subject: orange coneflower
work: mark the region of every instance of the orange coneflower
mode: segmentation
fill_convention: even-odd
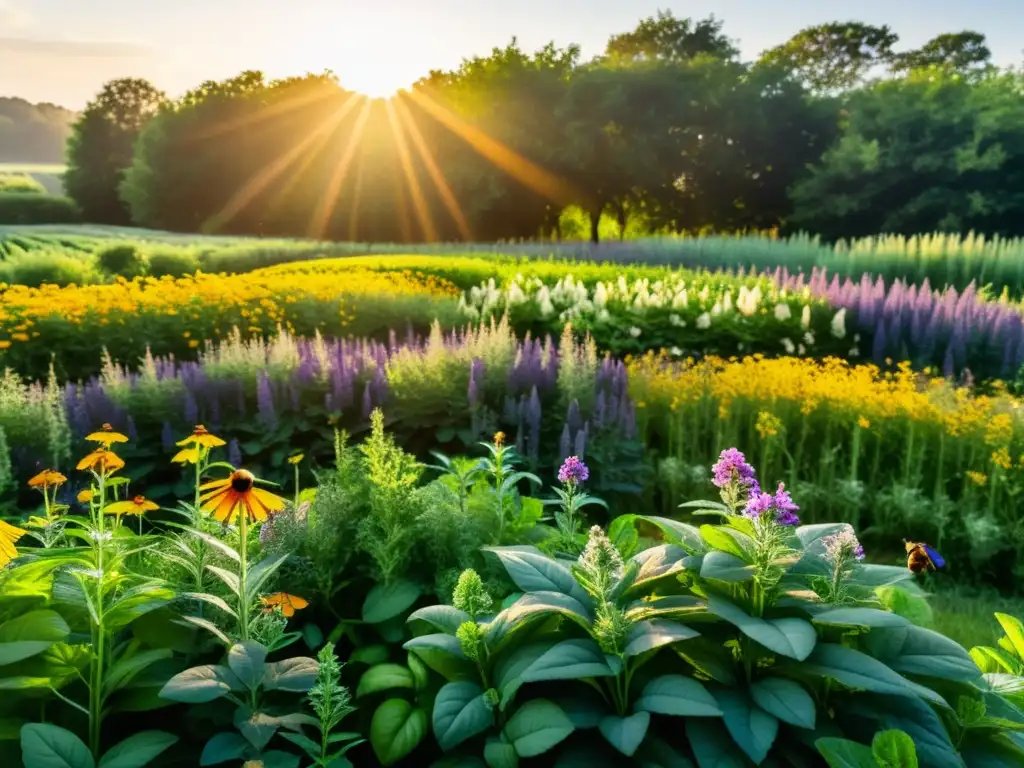
[[[252,473],[241,469],[233,472],[225,479],[209,482],[200,486],[201,498],[201,509],[212,514],[217,521],[229,524],[244,512],[250,521],[265,521],[270,513],[279,511],[285,507],[285,500],[267,491],[255,487],[256,479]]]
[[[86,436],[86,440],[99,443],[108,448],[115,443],[123,443],[128,442],[128,437],[118,432],[114,431],[112,426],[108,423],[104,423],[100,431],[94,432]]]
[[[79,492],[76,497],[79,502],[84,504],[89,503],[92,499],[94,495],[92,489],[86,489]]]
[[[178,446],[193,446],[207,448],[221,447],[227,444],[223,440],[210,433],[203,425],[195,425],[192,435],[177,443]]]
[[[17,551],[15,544],[27,531],[0,521],[0,567],[4,566],[17,556]]]
[[[94,470],[103,475],[109,474],[117,471],[125,466],[124,461],[111,451],[104,447],[100,447],[82,459],[77,466],[77,470]]]
[[[160,506],[140,495],[133,498],[135,499],[116,502],[105,507],[104,511],[106,514],[123,515],[141,515],[149,511],[154,511],[159,509]]]
[[[308,607],[308,601],[300,597],[281,592],[277,592],[269,595],[260,597],[260,601],[263,606],[263,612],[268,614],[273,612],[276,608],[280,608],[282,615],[289,618],[293,616],[296,611]]]
[[[173,463],[190,464],[197,464],[199,461],[200,448],[197,446],[184,448],[177,453],[171,460]]]
[[[47,489],[56,487],[66,482],[67,478],[59,472],[52,470],[45,470],[32,477],[28,482],[28,486],[34,488],[40,488]]]

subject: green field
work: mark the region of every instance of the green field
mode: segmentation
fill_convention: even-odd
[[[55,195],[62,195],[64,191],[61,177],[67,168],[62,164],[30,163],[0,163],[0,174],[25,174],[35,179],[46,189],[47,193]]]

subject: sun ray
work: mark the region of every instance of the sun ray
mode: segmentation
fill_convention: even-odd
[[[408,145],[405,139],[405,132],[397,114],[393,100],[389,100],[385,103],[388,120],[394,137],[400,163],[412,200],[414,211],[426,241],[431,242],[437,241],[438,237],[436,229],[431,219],[429,208],[414,169]]]
[[[288,112],[336,97],[337,93],[325,87],[317,90],[290,97],[261,109],[254,114],[242,115],[212,126],[191,136],[190,141],[206,140],[236,130],[249,127]],[[350,98],[359,96],[353,93]]]
[[[345,177],[359,144],[371,111],[371,101],[365,100],[361,111],[357,117],[344,152],[330,179],[318,206],[311,217],[309,231],[311,237],[322,238],[326,232],[331,210],[337,201]]]
[[[411,114],[405,104],[397,98],[394,102],[397,116],[407,131],[414,147],[419,155],[441,197],[443,203],[455,222],[460,235],[464,241],[470,242],[473,238],[467,219],[442,172],[436,162]]]
[[[208,218],[203,224],[202,231],[216,230],[235,216],[248,205],[292,164],[304,152],[317,141],[319,137],[334,130],[362,97],[357,94],[351,94],[344,104],[328,119],[271,164],[263,168],[253,176],[235,193],[218,213]]]
[[[362,157],[357,164],[356,174],[348,226],[348,240],[357,242],[356,234],[359,216],[359,212],[361,203],[364,174],[363,172],[364,166]]]
[[[569,204],[580,197],[569,183],[534,163],[456,115],[445,107],[439,104],[420,89],[404,90],[399,96],[407,96],[425,111],[462,139],[479,154],[510,175],[531,190],[553,202],[562,205]]]

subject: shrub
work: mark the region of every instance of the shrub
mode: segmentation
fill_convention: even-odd
[[[48,195],[4,192],[0,191],[0,224],[6,225],[13,224],[18,225],[72,223],[80,222],[80,214],[73,201],[68,198]]]
[[[41,184],[32,177],[26,174],[18,173],[0,173],[0,193],[21,194],[45,194],[46,190]]]
[[[63,286],[88,284],[96,281],[97,277],[86,260],[59,252],[30,252],[12,256],[0,263],[0,280],[9,284],[37,288],[43,285],[52,285]]]
[[[145,255],[137,245],[125,243],[108,247],[98,252],[96,257],[97,263],[102,270],[108,274],[124,277],[129,279],[146,275],[148,267],[148,261]]]
[[[168,276],[177,278],[195,274],[199,269],[199,260],[191,250],[166,248],[150,251],[148,255],[149,274],[154,277]]]

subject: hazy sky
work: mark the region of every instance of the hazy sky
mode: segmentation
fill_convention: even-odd
[[[529,51],[553,40],[560,45],[579,43],[586,58],[600,52],[610,34],[631,29],[639,19],[666,7],[679,16],[703,17],[714,12],[748,59],[786,39],[802,27],[837,19],[889,24],[901,37],[900,48],[915,47],[938,33],[971,29],[986,33],[998,64],[1021,64],[1024,44],[1024,0],[723,0],[316,0],[0,0],[0,96],[14,95],[80,109],[105,81],[120,76],[145,76],[174,97],[206,79],[224,79],[246,69],[262,69],[271,77],[334,70],[345,87],[375,96],[389,95],[433,69],[456,67],[462,58],[506,44],[514,34]]]

